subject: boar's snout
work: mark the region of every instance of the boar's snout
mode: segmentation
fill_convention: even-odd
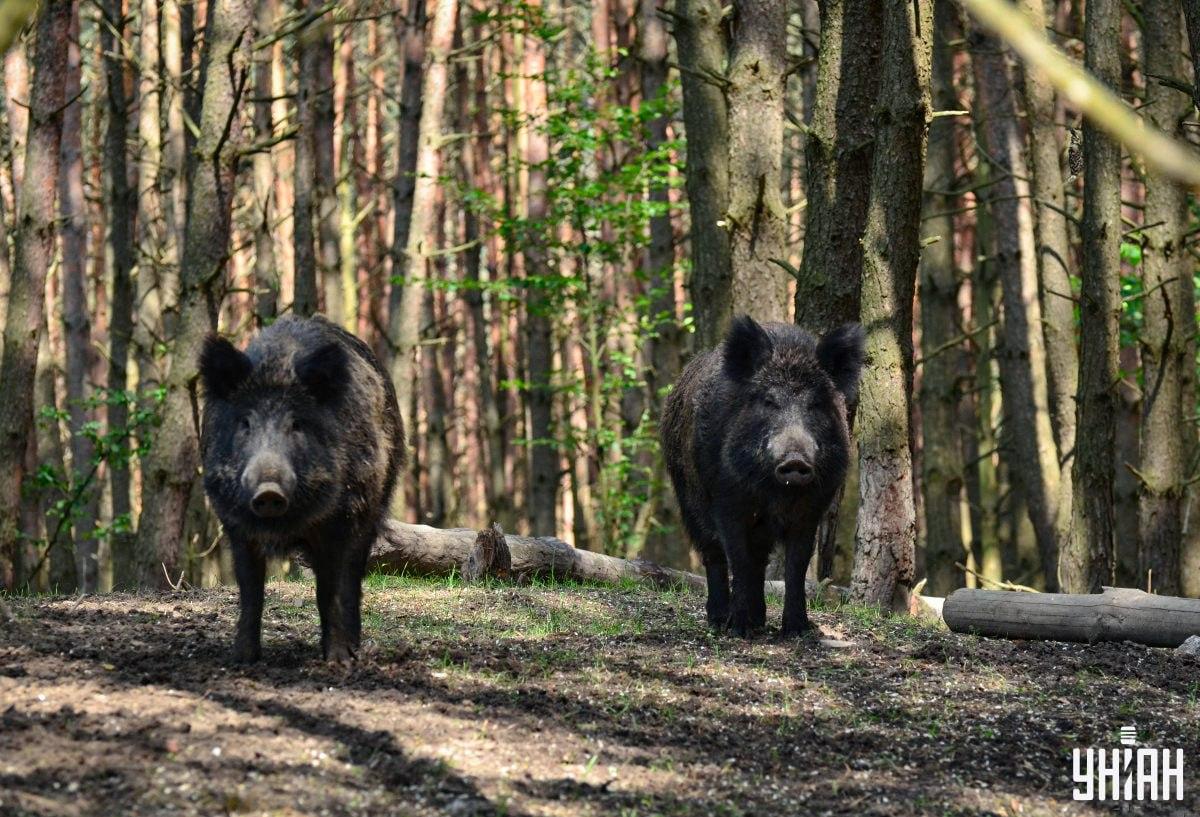
[[[262,452],[252,458],[243,474],[243,484],[251,495],[250,506],[251,511],[260,518],[276,518],[284,515],[289,508],[291,492],[295,485],[296,480],[295,475],[284,459],[270,452]]]
[[[814,470],[809,458],[798,452],[789,452],[777,466],[775,470],[776,479],[783,485],[801,487],[810,483],[814,476]]]
[[[252,510],[258,516],[264,518],[275,518],[283,515],[287,510],[289,502],[279,483],[269,482],[259,485],[251,501]]]

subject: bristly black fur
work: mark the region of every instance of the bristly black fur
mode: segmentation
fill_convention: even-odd
[[[250,374],[253,368],[251,361],[229,341],[214,334],[206,337],[198,366],[206,395],[222,399],[232,393]]]
[[[825,334],[818,343],[816,353],[817,360],[845,397],[848,405],[855,405],[857,401],[858,382],[865,356],[865,331],[861,325],[849,322]]]
[[[359,645],[361,583],[370,549],[380,532],[404,457],[404,432],[391,378],[364,342],[324,319],[288,317],[263,330],[242,353],[227,341],[214,337],[206,342],[199,364],[205,388],[201,444],[205,489],[230,541],[242,604],[233,655],[242,662],[259,658],[265,558],[301,550],[315,571],[324,656],[338,660],[351,657]],[[278,511],[263,513],[256,497],[269,490]]]
[[[741,635],[765,624],[764,572],[770,552],[776,544],[784,547],[786,594],[783,622],[784,635],[798,634],[809,626],[804,604],[804,574],[811,557],[817,525],[843,480],[849,463],[848,401],[854,400],[863,359],[863,331],[856,324],[840,327],[819,340],[795,325],[776,323],[761,325],[744,315],[734,320],[723,344],[691,360],[665,403],[661,427],[663,451],[681,508],[683,524],[705,563],[708,581],[708,618],[714,626],[728,626]]]

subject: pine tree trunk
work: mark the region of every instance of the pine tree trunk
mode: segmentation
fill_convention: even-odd
[[[787,261],[785,208],[782,198],[783,115],[785,99],[784,82],[788,59],[786,35],[788,19],[786,0],[741,0],[735,4],[726,93],[728,103],[729,203],[724,219],[729,236],[732,268],[732,313],[749,314],[760,320],[788,320],[787,274],[779,264]]]
[[[86,479],[93,483],[84,490],[73,521],[75,541],[77,587],[84,593],[93,593],[98,590],[97,542],[89,536],[96,526],[100,491],[92,469],[94,445],[84,431],[84,425],[94,419],[94,413],[85,406],[88,376],[96,361],[91,338],[91,319],[88,307],[86,278],[87,236],[83,175],[82,140],[82,102],[77,102],[64,109],[61,165],[58,190],[61,230],[62,318],[66,365],[65,383],[71,458],[70,483],[77,491]],[[78,94],[81,82],[81,64],[77,41],[70,46],[64,99],[72,99]],[[73,12],[72,32],[76,41],[78,33],[78,9]]]
[[[795,322],[813,332],[823,333],[841,324],[858,319],[863,269],[862,238],[866,223],[875,137],[872,109],[878,96],[882,13],[879,0],[821,0],[820,5],[820,43],[812,115],[805,141],[806,199],[804,245],[795,298]],[[829,508],[817,533],[817,575],[823,579],[832,571],[844,490]],[[847,514],[856,507],[853,501],[846,510]],[[856,407],[850,406],[851,423]]]
[[[912,367],[912,301],[920,250],[920,205],[930,110],[931,47],[934,17],[930,0],[885,5],[882,28],[882,59],[876,129],[878,143],[889,148],[874,153],[869,211],[863,237],[864,265],[860,318],[867,331],[867,365],[863,374],[857,420],[860,474],[860,499],[851,595],[859,603],[905,608],[914,576],[915,514],[909,426]]]
[[[1182,0],[1182,4],[1185,18],[1192,60],[1194,81],[1192,89],[1192,98],[1195,106],[1200,108],[1200,0]]]
[[[1058,446],[1060,466],[1064,466],[1075,445],[1075,402],[1078,380],[1075,316],[1075,305],[1070,277],[1071,267],[1071,246],[1064,191],[1054,89],[1040,71],[1021,71],[1030,143],[1030,190],[1035,204],[1037,253],[1051,413]],[[1046,28],[1046,0],[1020,0],[1020,7],[1038,31]],[[1069,519],[1071,500],[1071,479],[1061,479],[1058,506],[1060,515]]]
[[[671,221],[669,192],[665,185],[653,185],[647,192],[647,200],[662,211],[650,217],[649,240],[643,259],[643,269],[649,283],[651,295],[651,312],[656,332],[647,342],[645,353],[649,363],[646,381],[647,399],[655,422],[660,417],[664,390],[674,383],[682,364],[683,338],[676,316],[674,236]],[[652,513],[657,529],[664,533],[651,532],[647,540],[645,557],[661,563],[676,566],[687,565],[688,554],[686,538],[681,536],[678,505],[666,477],[662,457],[653,458],[654,471],[651,487]],[[665,23],[659,15],[656,0],[640,0],[640,66],[642,99],[648,102],[658,100],[667,88],[668,64],[668,35]],[[660,116],[648,122],[646,151],[657,151],[667,140],[668,117]]]
[[[107,97],[107,117],[104,147],[111,289],[112,293],[109,316],[108,387],[113,394],[107,406],[107,428],[109,433],[124,434],[128,426],[128,406],[123,393],[128,387],[128,367],[133,328],[134,291],[131,274],[134,260],[133,228],[135,213],[133,192],[129,183],[127,157],[128,119],[128,101],[125,88],[126,83],[123,0],[106,0],[101,31],[101,40],[104,53]],[[131,475],[129,468],[119,463],[109,463],[112,514],[114,519],[130,519],[132,514]],[[128,585],[126,569],[132,562],[130,536],[118,533],[113,540],[113,558],[120,585]]]
[[[557,446],[552,438],[553,394],[550,378],[553,362],[551,307],[541,287],[530,287],[527,292],[527,398],[529,420],[530,458],[529,521],[531,529],[557,532],[557,493],[560,465]],[[545,164],[549,156],[547,135],[535,125],[527,128],[524,164],[528,171],[526,217],[532,226],[533,237],[526,241],[523,252],[526,277],[546,275],[546,253],[539,234],[546,227],[547,199]],[[525,36],[522,72],[525,78],[523,110],[534,117],[545,111],[547,90],[545,84],[546,56],[543,42],[535,35]],[[529,5],[540,12],[540,1]]]
[[[1143,370],[1140,467],[1137,476],[1139,483],[1139,574],[1134,586],[1167,595],[1181,594],[1180,556],[1183,527],[1181,500],[1184,491],[1186,434],[1194,433],[1186,419],[1196,412],[1181,401],[1185,366],[1194,366],[1194,354],[1190,363],[1183,321],[1184,310],[1190,306],[1184,292],[1192,286],[1193,263],[1183,243],[1188,226],[1187,189],[1148,169],[1145,194],[1143,262],[1143,328],[1140,339]],[[1185,69],[1180,53],[1181,31],[1178,7],[1172,0],[1148,0],[1144,4],[1144,66],[1148,75],[1183,77]],[[1193,109],[1184,96],[1151,80],[1147,82],[1146,112],[1151,122],[1165,133],[1181,136],[1181,121]]]
[[[921,388],[922,460],[927,588],[932,595],[943,596],[963,585],[964,574],[955,565],[966,558],[962,533],[964,470],[959,434],[960,398],[959,379],[963,370],[962,315],[958,306],[958,272],[955,265],[955,233],[952,212],[958,205],[958,197],[947,193],[956,186],[954,118],[943,117],[931,123],[924,183],[924,242],[930,242],[922,252],[920,268],[921,338],[923,366]],[[953,56],[946,39],[953,34],[954,7],[949,0],[935,0],[935,26],[932,62],[932,102],[937,110],[953,110],[959,107],[953,84]]]
[[[277,206],[273,193],[276,182],[276,171],[272,152],[268,149],[255,154],[252,159],[254,202],[254,259],[253,278],[255,293],[254,317],[256,326],[260,327],[273,321],[278,313],[280,286],[280,279],[275,250],[274,220]],[[272,104],[274,89],[272,78],[273,48],[257,55],[254,70],[254,103],[253,114],[255,138],[260,141],[269,139],[274,131]],[[258,5],[257,29],[266,33],[274,28],[278,0],[262,0]]]
[[[166,380],[162,424],[143,463],[143,501],[137,541],[139,583],[144,586],[164,586],[168,576],[172,582],[180,576],[185,518],[193,485],[198,478],[198,406],[196,390],[198,356],[206,336],[214,329],[229,249],[231,207],[235,191],[237,156],[242,141],[239,111],[252,69],[250,47],[254,37],[254,5],[247,0],[214,0],[209,4],[207,34],[201,60],[206,78],[201,104],[199,131],[191,164],[178,325]]]
[[[796,323],[819,334],[858,317],[863,268],[862,238],[867,216],[873,152],[877,142],[872,109],[877,100],[880,76],[881,16],[880,0],[820,0],[820,44],[813,114],[805,140],[806,196],[804,247],[795,302]]]
[[[311,135],[315,173],[313,211],[316,222],[318,253],[318,273],[324,297],[323,312],[330,320],[340,325],[345,323],[345,300],[341,280],[339,210],[336,187],[337,175],[334,154],[335,126],[334,99],[334,48],[331,15],[327,14],[308,31],[305,49],[309,56],[314,74],[309,103],[311,107],[312,127]],[[324,4],[315,0],[314,9]]]
[[[1073,466],[1074,495],[1071,534],[1060,559],[1059,572],[1063,591],[1071,593],[1100,592],[1101,587],[1113,583],[1114,517],[1113,495],[1118,331],[1121,308],[1119,247],[1122,230],[1120,196],[1121,146],[1087,119],[1083,128],[1084,179],[1083,258],[1080,304],[1081,332],[1076,451]],[[1118,0],[1090,0],[1085,17],[1086,68],[1112,89],[1121,88],[1120,29],[1122,6]]]
[[[393,296],[389,318],[389,339],[393,353],[391,372],[404,420],[413,440],[417,439],[415,405],[417,387],[416,366],[417,347],[420,340],[423,302],[426,296],[429,256],[436,249],[435,220],[443,114],[448,87],[448,56],[452,46],[457,17],[457,3],[453,0],[435,0],[430,21],[426,55],[421,79],[419,135],[414,171],[412,202],[405,244],[393,249]],[[403,214],[398,208],[396,215],[398,233]]]
[[[690,240],[692,264],[690,293],[696,327],[697,345],[700,349],[710,348],[720,341],[732,316],[732,266],[729,234],[720,224],[725,218],[729,205],[729,116],[724,87],[727,53],[721,2],[717,0],[676,0],[673,21],[681,72],[684,123],[687,136],[686,189],[690,212]]]
[[[7,558],[18,568],[21,490],[25,475],[26,445],[32,434],[36,364],[44,321],[45,278],[54,255],[56,232],[56,191],[59,172],[71,7],[71,0],[42,0],[37,19],[30,88],[28,129],[23,177],[17,198],[9,309],[4,328],[4,344],[0,362],[0,560]],[[23,577],[18,575],[9,578],[9,587],[19,583]]]
[[[317,187],[319,96],[322,92],[319,75],[321,58],[319,42],[312,41],[309,36],[301,36],[297,43],[298,57],[296,108],[297,136],[295,142],[293,215],[294,274],[293,312],[301,316],[313,315],[318,309],[318,276],[314,221],[319,199]],[[298,9],[315,15],[323,4],[320,0],[298,0]]]
[[[1016,109],[1014,88],[1004,46],[995,35],[976,30],[969,36],[979,102],[976,115],[991,166],[990,177],[995,181],[984,192],[994,227],[995,260],[1002,291],[1003,315],[999,357],[1005,425],[1018,431],[1009,437],[1013,448],[1011,458],[1037,538],[1047,590],[1056,590],[1057,561],[1065,520],[1056,514],[1061,475],[1050,415],[1040,301],[1038,295],[1037,256],[1023,139]]]
[[[160,123],[158,0],[141,0],[141,30],[138,38],[140,74],[138,78],[139,96],[137,129],[138,137],[137,150],[138,188],[136,192],[137,216],[136,316],[132,329],[132,339],[138,374],[137,392],[141,395],[161,382],[161,376],[157,369],[155,346],[157,339],[162,337],[162,293],[158,278],[159,268],[165,256],[165,229],[158,173],[162,163],[162,138]]]

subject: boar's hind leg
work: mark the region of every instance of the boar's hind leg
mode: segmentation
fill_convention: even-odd
[[[261,625],[265,577],[265,559],[258,549],[243,542],[232,541],[232,551],[236,577],[239,589],[240,610],[233,650],[233,659],[238,662],[256,662],[261,655]]]
[[[706,611],[709,624],[713,627],[725,627],[729,616],[729,579],[726,558],[719,544],[714,544],[704,556],[707,582],[707,596]]]

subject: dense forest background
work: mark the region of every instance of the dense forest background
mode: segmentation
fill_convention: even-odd
[[[0,315],[0,587],[60,591],[220,583],[230,570],[198,478],[196,351],[214,328],[240,342],[282,314],[320,312],[364,338],[391,369],[410,434],[411,463],[394,514],[410,521],[556,535],[579,547],[686,567],[691,561],[658,451],[656,423],[665,392],[689,356],[718,342],[733,313],[796,322],[819,333],[850,319],[867,326],[869,362],[856,415],[857,465],[823,531],[816,570],[883,604],[924,576],[927,592],[1005,583],[1086,591],[1114,583],[1200,597],[1196,359],[1197,211],[1188,187],[1141,142],[1122,146],[953,1],[814,0],[579,2],[136,0],[45,0],[5,5],[4,105],[0,107]],[[1173,0],[1020,0],[1020,12],[1063,53],[1125,99],[1123,111],[1172,136],[1187,168],[1198,127],[1184,16]]]

